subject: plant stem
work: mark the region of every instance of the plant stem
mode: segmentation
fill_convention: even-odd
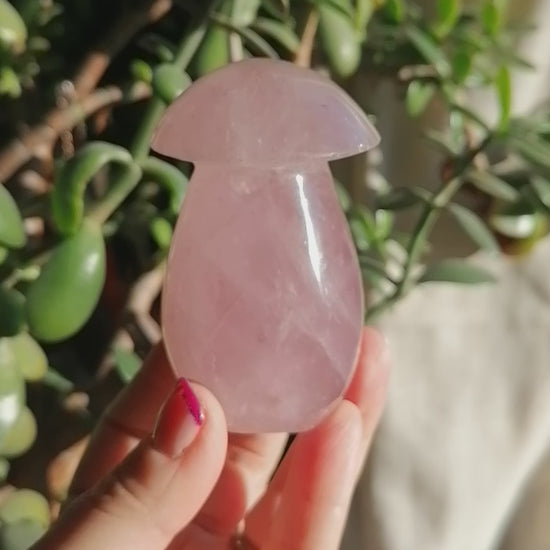
[[[480,142],[478,146],[471,150],[457,161],[450,179],[445,180],[429,202],[425,206],[415,227],[407,247],[407,258],[403,268],[403,273],[393,292],[369,308],[364,319],[368,323],[372,323],[389,307],[395,303],[408,292],[413,284],[413,270],[422,254],[423,248],[441,212],[457,193],[463,183],[462,175],[466,171],[478,154],[486,148],[492,138],[491,133]]]
[[[314,7],[312,7],[309,12],[297,52],[295,56],[294,63],[300,67],[309,68],[311,65],[311,59],[315,41],[315,37],[318,29],[319,21],[319,11]]]
[[[49,367],[42,381],[44,385],[51,388],[61,394],[66,394],[74,390],[75,386],[73,382],[69,380],[62,375],[56,370],[51,367]]]
[[[155,128],[167,107],[166,103],[161,99],[157,97],[153,97],[150,102],[143,119],[142,124],[137,133],[130,150],[135,160],[138,161],[142,160],[147,156],[149,149],[149,143]],[[205,34],[207,25],[205,20],[198,25],[191,29],[189,33],[182,40],[176,54],[173,64],[183,71],[186,69],[198,48]]]
[[[104,223],[134,189],[138,184],[141,178],[141,171],[137,164],[148,156],[149,144],[154,131],[167,106],[163,100],[154,96],[150,101],[134,140],[129,149],[136,163],[130,167],[126,167],[115,173],[119,175],[112,187],[100,201],[90,209],[88,217],[99,223]],[[205,34],[208,20],[204,18],[197,25],[193,25],[188,33],[184,36],[177,50],[173,64],[184,72],[198,48]]]

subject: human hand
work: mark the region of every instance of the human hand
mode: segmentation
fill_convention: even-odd
[[[253,550],[337,550],[355,485],[383,407],[389,374],[389,356],[383,337],[373,329],[366,327],[354,376],[343,401],[315,428],[297,436],[274,474],[287,438],[287,434],[228,435],[222,410],[216,399],[203,387],[175,381],[162,346],[155,348],[132,384],[124,390],[105,414],[75,475],[72,492],[76,497],[49,533],[35,545],[34,550]],[[157,411],[171,390],[156,423]]]

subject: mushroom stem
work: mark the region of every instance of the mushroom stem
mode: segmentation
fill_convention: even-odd
[[[205,385],[217,396],[225,411],[229,429],[239,433],[297,431],[311,428],[343,391],[347,384],[357,353],[363,319],[363,298],[358,262],[346,221],[337,198],[328,164],[323,160],[300,165],[277,167],[198,163],[191,179],[173,238],[162,304],[162,327],[170,362],[179,373]]]

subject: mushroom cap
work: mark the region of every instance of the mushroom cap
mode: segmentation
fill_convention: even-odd
[[[380,141],[379,135],[362,110],[344,91],[327,78],[311,70],[300,68],[288,62],[265,59],[251,59],[227,65],[199,79],[170,105],[157,127],[151,147],[162,155],[195,163],[232,164],[255,166],[275,166],[300,164],[314,160],[328,161],[353,155],[375,147]]]

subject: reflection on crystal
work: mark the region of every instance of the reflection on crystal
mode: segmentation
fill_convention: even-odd
[[[298,174],[296,177],[296,181],[298,185],[299,198],[305,224],[308,252],[312,269],[316,279],[319,284],[321,283],[321,267],[322,257],[315,233],[313,222],[309,207],[309,203],[304,191],[304,179],[302,175]]]

